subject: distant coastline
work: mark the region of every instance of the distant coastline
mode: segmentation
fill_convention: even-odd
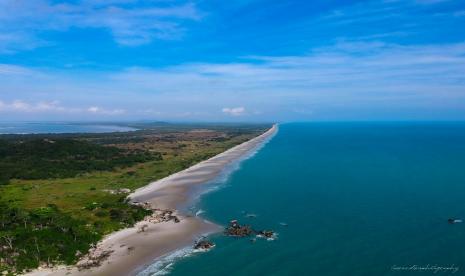
[[[80,270],[75,267],[60,267],[53,269],[38,269],[26,275],[133,275],[141,271],[157,259],[178,249],[192,245],[199,236],[221,231],[221,227],[198,217],[193,217],[178,210],[180,205],[191,202],[193,189],[214,179],[220,175],[225,167],[235,162],[248,153],[270,139],[278,130],[277,124],[262,134],[198,164],[159,180],[148,184],[129,195],[130,200],[135,204],[142,204],[147,208],[154,210],[173,210],[173,215],[181,220],[177,223],[170,221],[165,221],[157,223],[151,223],[150,219],[143,220],[133,227],[124,229],[109,235],[98,244],[96,251],[112,253],[102,265],[90,269]]]
[[[71,122],[0,122],[0,135],[17,134],[58,134],[81,133],[100,133],[123,132],[134,131],[139,129],[114,123],[108,123],[76,122],[69,123]]]

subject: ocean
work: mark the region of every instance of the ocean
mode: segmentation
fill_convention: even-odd
[[[168,273],[172,275],[305,275],[327,276],[432,275],[465,275],[465,223],[448,224],[448,218],[465,219],[465,123],[291,123],[280,125],[278,134],[254,155],[238,164],[237,168],[208,186],[212,191],[203,195],[193,208],[204,218],[225,226],[233,219],[257,229],[269,229],[277,232],[277,239],[270,240],[226,237],[220,233],[209,237],[217,246],[208,252],[184,254],[181,250],[157,263],[157,272],[144,271],[145,275],[158,275]],[[257,217],[246,217],[253,213]]]
[[[59,133],[98,133],[119,132],[132,131],[137,129],[127,127],[110,124],[98,123],[100,124],[92,123],[76,123],[54,122],[0,122],[0,134],[36,134]]]

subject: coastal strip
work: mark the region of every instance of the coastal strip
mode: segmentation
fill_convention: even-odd
[[[138,189],[128,196],[131,202],[157,211],[164,210],[169,210],[168,220],[163,215],[161,220],[153,224],[154,216],[139,222],[133,227],[124,229],[111,234],[98,243],[92,254],[101,259],[98,266],[78,270],[78,266],[68,267],[59,267],[52,269],[39,269],[27,275],[41,276],[50,275],[135,275],[158,258],[162,257],[176,250],[193,244],[200,236],[220,231],[221,227],[201,218],[192,216],[178,211],[180,206],[191,202],[193,189],[211,181],[218,177],[228,165],[232,164],[248,153],[255,149],[271,138],[279,128],[275,124],[268,131],[250,140],[184,170],[149,184]],[[90,259],[80,261],[81,268]]]

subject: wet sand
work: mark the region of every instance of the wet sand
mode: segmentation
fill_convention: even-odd
[[[36,270],[27,275],[134,275],[156,259],[176,250],[193,244],[200,236],[210,233],[221,231],[221,227],[198,217],[194,217],[175,211],[175,215],[181,220],[178,224],[173,221],[154,223],[144,220],[138,223],[134,227],[124,229],[111,234],[97,244],[97,251],[112,251],[111,255],[98,267],[78,271],[77,267],[62,267],[51,269]],[[270,138],[277,130],[277,126],[273,126],[270,130],[261,135],[230,149],[207,160],[201,162],[187,169],[151,183],[137,190],[128,196],[133,203],[144,203],[149,208],[178,210],[179,206],[187,204],[192,198],[192,190],[201,185],[213,180],[221,174],[224,168],[259,146]],[[139,231],[145,224],[147,228],[143,232]]]

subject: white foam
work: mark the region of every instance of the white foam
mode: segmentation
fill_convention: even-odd
[[[170,273],[174,266],[175,262],[182,258],[188,257],[196,253],[203,253],[209,251],[215,247],[214,245],[209,249],[194,249],[190,246],[177,250],[158,259],[153,263],[137,274],[137,276],[155,276],[166,275]]]
[[[227,181],[233,173],[241,168],[242,163],[256,155],[276,134],[278,131],[277,127],[275,132],[253,148],[249,149],[246,153],[223,168],[221,172],[218,176],[211,180],[207,182],[199,189],[195,192],[191,201],[192,206],[191,210],[195,209],[202,196],[212,192],[220,190],[224,188],[228,187]],[[195,216],[198,216],[196,212]],[[204,212],[202,211],[200,214]]]
[[[239,158],[228,165],[223,169],[219,176],[208,182],[199,194],[198,197],[200,197],[208,193],[219,190],[219,189],[227,187],[226,183],[231,175],[236,171],[240,169],[243,162],[253,157],[275,136],[279,129],[280,128],[276,128],[276,130],[273,134],[269,136],[262,142],[257,145],[253,148],[249,150]]]
[[[273,241],[278,239],[278,233],[273,233],[273,235],[271,237],[267,238],[263,235],[259,234],[255,236],[258,238],[265,239],[268,241]]]
[[[202,172],[197,172],[195,171],[206,166],[211,166],[212,162],[216,164],[221,163],[220,159],[232,153],[234,157],[238,155],[238,159],[232,161],[226,168],[222,168],[219,176],[202,184],[219,183],[217,182],[223,183],[227,180],[229,175],[236,170],[240,168],[239,164],[243,161],[253,156],[266,144],[275,136],[279,129],[277,125],[274,125],[272,129],[268,130],[267,132],[248,141],[227,150],[209,159],[196,164],[182,171],[175,173],[164,178],[150,183],[143,187],[139,188],[129,195],[129,198],[134,199],[149,192],[153,192],[163,188],[169,185],[172,185],[173,181],[180,185],[192,184],[192,182],[181,179],[184,174],[188,173],[191,175],[205,174]],[[263,140],[256,144],[254,144],[252,148],[247,148],[247,144],[258,139],[262,139],[264,136]],[[271,132],[271,135],[267,134]],[[200,193],[204,194],[205,192]]]
[[[206,249],[195,249],[194,248],[193,253],[200,253],[209,251],[215,247],[217,245],[212,245],[210,248]]]
[[[173,267],[174,263],[178,260],[182,258],[187,257],[194,253],[194,249],[191,247],[187,247],[180,249],[162,257],[137,274],[137,276],[154,276],[165,275],[169,274]]]
[[[197,217],[202,214],[206,212],[205,211],[201,209],[199,209],[195,214],[196,218]]]

